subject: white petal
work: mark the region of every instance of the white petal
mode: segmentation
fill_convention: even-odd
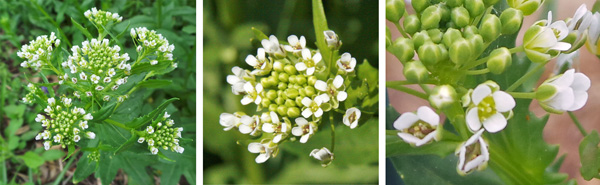
[[[253,67],[258,65],[258,62],[256,58],[252,55],[248,55],[245,60],[247,64],[248,63],[251,67],[252,65]]]
[[[263,147],[263,145],[259,143],[250,143],[248,146],[248,150],[252,153],[260,153]]]
[[[432,109],[426,106],[422,106],[418,108],[417,113],[418,117],[425,122],[426,122],[433,126],[437,126],[438,125],[440,120],[439,115],[435,113]]]
[[[247,134],[252,132],[254,130],[247,125],[240,125],[239,127],[239,131],[244,134]]]
[[[415,122],[419,121],[419,117],[415,114],[411,112],[409,112],[402,114],[396,121],[395,119],[393,126],[398,130],[402,130],[408,128],[414,124]]]
[[[270,156],[268,156],[270,155],[266,153],[262,153],[258,155],[255,160],[256,163],[263,163],[268,160]]]
[[[266,39],[262,39],[264,40],[261,40],[261,45],[262,43],[263,48],[268,48],[266,49],[270,48],[271,44],[272,43],[268,40]]]
[[[572,106],[567,109],[569,111],[574,111],[578,110],[583,107],[586,103],[588,98],[588,93],[584,91],[575,91],[574,94],[574,101],[572,105]]]
[[[550,106],[556,109],[561,110],[566,110],[572,106],[574,99],[574,93],[572,89],[570,88],[559,88],[559,89],[555,97],[545,102],[546,103]]]
[[[319,63],[321,61],[322,57],[320,53],[318,51],[312,58],[315,64]]]
[[[416,146],[420,146],[427,143],[433,139],[434,139],[437,134],[438,131],[436,130],[432,132],[427,135],[422,139],[418,142],[417,141]]]
[[[254,87],[251,83],[252,82],[246,82],[244,85],[244,90],[249,93],[254,92],[255,92],[255,88]]]
[[[257,56],[256,56],[258,60],[264,60],[266,59],[265,54],[265,49],[263,48],[258,48],[257,52]]]
[[[310,136],[309,134],[306,134],[302,136],[300,140],[301,143],[306,143]]]
[[[244,105],[247,105],[254,101],[253,99],[246,96],[245,96],[241,99],[241,103]]]
[[[277,40],[276,36],[272,35],[269,37],[269,39],[272,44],[279,45],[278,38]]]
[[[240,78],[234,75],[228,75],[227,78],[227,82],[232,85],[240,81]]]
[[[257,96],[254,102],[255,104],[259,105],[261,103],[262,99],[260,96]]]
[[[299,41],[301,46],[304,48],[306,45],[306,40],[304,36],[301,36]]]
[[[292,35],[288,36],[288,41],[290,45],[296,45],[298,42],[298,37],[295,35]]]
[[[483,125],[486,130],[491,133],[495,133],[504,129],[507,125],[507,121],[505,117],[500,113],[496,113],[485,120],[483,121]]]
[[[297,136],[301,136],[303,133],[302,128],[298,127],[296,127],[292,128],[292,131],[291,131],[293,135]]]
[[[315,117],[321,117],[323,114],[323,110],[320,108],[314,113]]]
[[[344,78],[339,75],[337,75],[334,80],[333,83],[333,84],[336,89],[340,88],[343,84]]]
[[[273,123],[278,123],[280,122],[278,117],[276,113],[273,111],[271,111],[270,114],[271,119]]]
[[[262,129],[264,132],[271,133],[275,132],[275,128],[273,127],[276,127],[272,124],[268,123],[264,123],[262,126]]]
[[[466,119],[467,125],[472,133],[480,129],[482,125],[482,124],[479,119],[478,115],[477,108],[471,108],[468,112],[466,116]]]
[[[303,97],[305,98],[301,100],[301,102],[305,107],[309,107],[312,102],[313,101],[309,98],[307,97]]]
[[[497,91],[492,94],[495,104],[496,107],[495,107],[497,111],[502,112],[506,112],[511,110],[515,107],[516,103],[513,97],[507,93],[502,91]]]
[[[281,134],[279,134],[275,135],[275,137],[273,139],[274,144],[275,143],[279,143],[280,140],[281,142],[282,136]]]
[[[406,133],[398,133],[398,136],[403,139],[406,143],[416,144],[422,140],[410,134]]]
[[[323,91],[327,91],[327,86],[326,82],[319,80],[318,79],[315,83],[315,85],[314,85],[317,90]]]
[[[309,67],[311,68],[307,68],[306,74],[309,75],[313,75],[315,70],[315,67]]]
[[[302,50],[302,57],[304,60],[308,60],[311,59],[311,55],[310,50],[305,48],[305,49]]]
[[[591,82],[589,78],[585,75],[582,73],[575,73],[574,76],[574,80],[570,87],[572,87],[574,91],[586,91],[590,88],[591,84]]]
[[[297,71],[303,71],[307,69],[307,67],[305,63],[301,62],[295,64],[295,69],[296,67]]]
[[[259,93],[263,91],[263,87],[261,83],[259,83],[257,84],[255,89],[257,93]]]
[[[486,97],[492,93],[490,87],[484,84],[480,84],[482,85],[478,85],[474,90],[472,94],[472,100],[475,105],[477,105]]]
[[[569,50],[571,48],[571,44],[564,42],[557,42],[555,45],[550,48],[550,49],[554,50],[563,51]]]
[[[347,52],[343,53],[340,59],[342,61],[350,61],[351,59],[351,54]]]
[[[308,124],[308,121],[306,119],[299,117],[300,118],[296,118],[295,121],[298,126],[303,126]]]
[[[338,92],[337,99],[339,101],[344,101],[347,97],[347,93],[343,91],[339,91],[341,92]]]
[[[330,99],[328,94],[322,94],[316,97],[319,98],[321,102],[321,103],[316,103],[319,105],[322,103],[325,103],[329,101]]]
[[[538,35],[533,42],[533,47],[545,48],[549,48],[554,46],[556,45],[558,41],[552,29],[548,28],[544,28],[544,30],[540,33]]]

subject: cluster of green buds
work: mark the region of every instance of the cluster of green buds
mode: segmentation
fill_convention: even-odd
[[[184,148],[179,145],[179,138],[181,138],[182,127],[173,128],[174,122],[172,119],[169,119],[170,116],[166,111],[163,116],[150,125],[146,127],[145,131],[140,131],[138,141],[138,143],[143,143],[144,141],[148,144],[148,148],[152,154],[156,155],[158,153],[158,149],[161,148],[164,150],[169,150],[179,153],[183,153]]]
[[[84,137],[95,139],[95,133],[89,131],[85,131],[88,127],[88,121],[92,120],[93,116],[82,108],[73,105],[72,99],[64,96],[58,101],[52,97],[47,99],[47,106],[44,110],[47,116],[40,114],[38,114],[34,121],[41,123],[45,130],[37,135],[34,139],[38,140],[44,139],[44,147],[47,151],[52,145],[61,145],[62,149],[68,146],[73,146],[75,143],[80,141]]]
[[[228,113],[222,113],[220,117],[220,124],[224,126],[224,130],[238,129],[241,133],[253,136],[262,136],[257,141],[249,144],[248,151],[260,154],[256,159],[256,163],[263,163],[272,156],[275,157],[278,153],[279,144],[288,141],[295,141],[299,136],[299,142],[305,143],[318,131],[322,121],[324,113],[341,108],[340,103],[347,98],[346,87],[349,83],[349,79],[355,76],[356,59],[348,53],[332,57],[331,64],[324,64],[320,51],[306,48],[306,40],[304,36],[290,35],[287,40],[288,44],[282,44],[274,35],[261,41],[263,48],[259,48],[256,55],[248,55],[244,61],[253,68],[252,72],[236,66],[231,71],[235,74],[227,76],[227,82],[231,85],[233,94],[244,96],[241,100],[242,105],[256,104],[259,115],[248,115],[244,112]],[[348,108],[343,123],[353,128],[357,126],[361,111],[356,108]],[[329,47],[337,52],[342,43],[334,31],[325,31],[322,35]],[[333,158],[333,153],[328,150],[322,152],[318,150],[310,154],[324,164],[329,164]]]
[[[170,45],[168,40],[154,30],[149,30],[143,27],[131,29],[131,35],[137,48],[137,58],[136,62],[130,62],[129,54],[124,52],[118,45],[111,45],[110,39],[103,39],[109,29],[114,23],[121,22],[122,18],[117,14],[93,8],[85,12],[85,17],[95,25],[99,32],[99,38],[90,38],[70,48],[71,52],[65,61],[61,61],[59,66],[54,66],[51,60],[63,57],[53,57],[52,54],[62,54],[54,51],[54,47],[60,47],[60,41],[55,34],[40,36],[23,47],[16,55],[26,60],[20,65],[24,68],[29,68],[43,74],[44,70],[51,70],[58,78],[59,90],[65,93],[58,95],[60,99],[55,99],[55,93],[49,84],[30,84],[26,87],[30,92],[22,99],[24,103],[36,103],[46,107],[43,114],[38,114],[35,120],[47,129],[35,136],[37,140],[44,140],[44,147],[47,151],[52,145],[60,145],[64,148],[68,146],[70,151],[83,137],[94,139],[95,133],[85,130],[95,125],[91,121],[97,122],[107,119],[106,110],[115,108],[122,104],[137,87],[127,86],[131,89],[118,88],[126,84],[130,75],[147,72],[143,81],[152,76],[169,72],[178,66],[174,63],[172,53],[175,45]],[[181,153],[185,150],[179,144],[182,127],[173,127],[174,121],[169,119],[170,115],[165,112],[164,116],[153,121],[145,130],[135,132],[139,137],[139,142],[147,141],[151,154],[157,154],[159,148]],[[97,161],[99,154],[89,156]],[[92,115],[102,115],[94,121]]]
[[[552,22],[551,11],[546,20],[539,21],[527,28],[523,40],[523,45],[512,48],[489,46],[503,36],[516,35],[521,28],[524,15],[530,15],[542,4],[544,0],[509,0],[507,9],[499,12],[493,7],[499,0],[410,0],[416,14],[407,14],[404,0],[386,0],[386,19],[395,24],[401,36],[393,40],[388,29],[386,44],[387,50],[394,55],[404,66],[403,73],[407,80],[390,83],[396,85],[419,84],[425,93],[408,90],[404,91],[427,100],[434,109],[423,106],[416,112],[403,113],[393,124],[398,131],[398,136],[411,145],[418,147],[441,139],[439,117],[437,111],[444,113],[455,126],[466,140],[455,152],[459,157],[458,174],[467,174],[477,169],[482,171],[490,159],[487,142],[484,138],[483,132],[496,133],[504,129],[514,114],[512,110],[516,105],[515,98],[537,99],[541,106],[550,113],[559,113],[577,110],[584,106],[587,100],[590,81],[585,75],[572,69],[547,80],[534,92],[513,92],[524,80],[519,80],[503,91],[495,81],[487,81],[474,87],[464,87],[469,77],[491,73],[496,75],[505,74],[513,61],[513,54],[522,52],[533,62],[541,64],[537,69],[528,72],[535,73],[552,59],[560,55],[570,56],[587,42],[596,43],[598,36],[600,21],[583,4],[571,19]],[[434,85],[433,89],[424,84]],[[402,86],[399,90],[408,89]],[[526,74],[523,78],[530,76]]]

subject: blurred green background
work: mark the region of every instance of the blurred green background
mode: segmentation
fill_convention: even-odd
[[[109,1],[77,0],[56,1],[38,0],[0,0],[0,131],[0,184],[16,183],[21,184],[41,184],[70,182],[79,155],[70,159],[77,159],[71,163],[62,160],[65,154],[62,150],[43,150],[42,142],[36,142],[33,137],[43,129],[39,124],[34,121],[35,115],[42,111],[40,107],[25,105],[19,101],[27,92],[24,88],[27,84],[25,73],[31,74],[18,65],[24,60],[17,57],[16,52],[25,44],[39,36],[55,32],[64,44],[61,45],[62,49],[70,51],[66,40],[77,46],[86,38],[72,23],[71,18],[84,26],[94,35],[98,32],[82,13],[93,7],[120,14],[124,21],[116,25],[112,31],[119,33],[129,27],[146,27],[157,31],[167,38],[176,48],[173,53],[179,68],[170,73],[163,75],[161,79],[172,80],[172,84],[164,88],[144,90],[138,113],[145,113],[171,97],[181,98],[166,109],[175,121],[176,125],[184,128],[182,135],[195,140],[196,134],[196,99],[195,95],[196,87],[196,53],[196,1],[190,0],[155,1],[151,0],[113,0]],[[144,184],[160,178],[160,184],[195,183],[196,179],[195,158],[196,154],[195,141],[184,144],[185,152],[177,157],[177,163],[165,163],[157,160],[134,162],[137,172],[145,172],[136,176],[145,177],[143,181],[134,182],[131,178],[130,170],[120,170],[115,180],[116,184]],[[134,55],[130,36],[127,34],[118,41],[125,44],[124,51]],[[92,176],[80,184],[97,184],[97,179]],[[57,79],[55,75],[49,75],[50,83]],[[35,82],[40,78],[29,78]],[[118,168],[127,168],[125,165]]]
[[[310,152],[314,148],[330,147],[331,135],[329,124],[321,127],[318,133],[305,144],[287,142],[282,145],[279,155],[262,164],[256,164],[254,159],[257,155],[248,152],[247,147],[250,137],[235,130],[225,131],[219,123],[219,115],[224,112],[244,111],[250,114],[254,107],[240,105],[241,96],[232,95],[230,86],[226,81],[226,76],[232,74],[231,69],[234,65],[246,69],[250,69],[243,59],[249,54],[256,55],[256,48],[263,47],[257,42],[249,42],[253,37],[252,26],[269,35],[276,35],[278,39],[287,41],[288,35],[306,36],[307,47],[315,48],[315,33],[312,21],[311,1],[223,0],[205,0],[203,4],[203,27],[204,52],[203,61],[203,102],[203,109],[204,183],[229,184],[253,183],[378,183],[378,124],[376,120],[372,120],[353,130],[338,122],[336,129],[335,161],[325,169],[314,159],[308,157]],[[378,8],[377,1],[340,0],[328,0],[323,2],[329,28],[336,31],[343,43],[339,53],[348,52],[360,63],[366,59],[373,67],[378,68]]]

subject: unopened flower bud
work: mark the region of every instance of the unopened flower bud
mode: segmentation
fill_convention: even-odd
[[[309,76],[307,82],[308,80],[308,85],[310,86],[314,86],[314,84],[315,84],[317,80],[316,76]]]
[[[441,56],[442,54],[438,46],[432,42],[427,42],[422,46],[418,49],[418,53],[419,57],[423,63],[427,65],[431,65],[435,64],[442,58]]]
[[[388,49],[388,51],[395,55],[401,62],[406,62],[410,60],[414,57],[414,50],[413,41],[410,39],[402,37],[398,37],[394,42],[392,46]]]
[[[287,74],[289,73],[280,73],[278,77],[279,81],[285,83],[287,83],[289,81],[289,77],[291,77]]]
[[[386,19],[390,21],[395,23],[399,22],[400,18],[404,15],[405,9],[405,7],[404,0],[386,0]]]
[[[523,0],[519,1],[513,0],[508,0],[507,2],[510,7],[521,10],[524,16],[530,15],[538,9],[542,3],[542,0]]]
[[[469,60],[473,52],[471,45],[472,44],[465,39],[459,37],[458,39],[454,40],[454,41],[449,48],[449,56],[452,62],[458,65],[461,65],[465,62]]]
[[[519,10],[513,8],[509,8],[505,10],[504,10],[500,16],[500,19],[502,27],[502,34],[512,34],[516,33],[520,29],[523,22],[523,13]]]
[[[454,41],[460,38],[462,38],[462,35],[460,31],[456,29],[452,28],[448,28],[445,33],[444,33],[442,42],[445,46],[450,47]]]
[[[284,105],[279,105],[277,108],[277,113],[281,116],[287,116],[287,110],[288,108]]]
[[[447,5],[451,7],[459,7],[463,5],[464,0],[446,0],[446,5]]]
[[[491,73],[496,74],[500,74],[504,72],[512,63],[512,57],[510,52],[507,48],[503,47],[493,50],[490,54],[487,62],[487,66]]]
[[[482,14],[485,10],[485,6],[482,0],[465,0],[464,4],[465,4],[466,9],[469,11],[469,15],[472,17],[476,17]]]
[[[474,35],[470,37],[466,37],[466,40],[470,42],[471,44],[472,50],[474,55],[471,56],[477,56],[482,53],[485,49],[485,47],[483,39],[481,35]]]
[[[443,85],[435,87],[431,92],[431,94],[429,97],[429,101],[432,106],[438,109],[442,109],[446,107],[447,107],[453,103],[458,99],[456,93],[455,89],[452,86],[448,85]]]
[[[469,13],[467,9],[461,6],[460,6],[452,9],[451,15],[451,19],[457,27],[462,28],[468,25],[470,21]]]
[[[415,10],[415,11],[419,13],[426,9],[426,8],[430,6],[429,0],[412,0],[411,2],[412,6]]]
[[[480,34],[485,42],[491,42],[495,40],[499,36],[502,29],[501,21],[500,20],[496,15],[492,14],[486,14],[483,18],[479,29],[480,33]]]
[[[298,90],[296,89],[290,88],[285,91],[289,99],[290,98],[296,98],[299,94]]]
[[[422,61],[410,61],[405,64],[403,69],[404,75],[409,82],[418,83],[424,82],[428,79],[429,75],[429,71],[427,69],[421,62]]]
[[[427,32],[431,39],[434,43],[438,44],[442,41],[443,33],[439,30],[441,29],[431,29],[427,31]]]
[[[439,6],[435,5],[433,5],[426,8],[421,15],[421,28],[424,30],[438,28],[442,17],[442,13],[440,10]]]
[[[292,65],[286,65],[284,68],[284,70],[287,74],[292,75],[297,74],[297,72],[296,68]]]
[[[428,34],[426,30],[425,30],[415,33],[413,37],[412,38],[415,51],[416,50],[418,50],[421,46],[427,42],[432,42],[431,39]]]
[[[421,29],[421,22],[417,15],[415,14],[410,14],[404,18],[403,25],[406,32],[411,35],[415,34],[415,33]]]
[[[262,108],[263,107],[268,107],[271,103],[271,101],[269,99],[265,98],[264,97],[261,101]]]
[[[483,2],[487,8],[488,7],[496,4],[499,0],[483,0]]]
[[[472,25],[468,25],[470,26],[465,27],[462,33],[464,38],[468,38],[475,35],[479,35],[479,29],[476,27]]]
[[[306,95],[306,96],[313,97],[311,96],[315,95],[316,91],[314,87],[313,88],[314,84],[313,86],[308,86],[304,87],[304,88]]]
[[[291,118],[295,118],[299,116],[300,116],[301,111],[300,110],[298,107],[289,107],[287,110],[287,116]]]

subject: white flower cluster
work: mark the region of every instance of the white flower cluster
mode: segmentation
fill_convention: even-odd
[[[57,38],[53,31],[50,36],[45,35],[39,36],[34,40],[30,41],[28,45],[23,45],[20,51],[17,52],[18,57],[25,59],[20,65],[24,68],[32,68],[35,70],[40,70],[40,68],[48,63],[51,57],[51,53],[54,51],[53,47],[58,47],[60,44],[60,39]]]
[[[155,59],[150,61],[152,65],[156,65],[160,62],[167,61],[173,61],[173,55],[172,53],[175,47],[171,44],[169,44],[169,41],[160,34],[159,34],[154,30],[149,30],[145,27],[139,27],[137,28],[132,28],[130,32],[132,38],[138,42],[136,50],[139,52],[145,52],[150,54],[154,53],[156,57]]]
[[[146,142],[151,153],[155,155],[160,151],[157,149],[161,148],[164,150],[169,150],[174,151],[178,153],[184,153],[184,148],[179,145],[179,138],[181,138],[182,127],[173,128],[174,122],[172,119],[169,119],[170,116],[166,111],[163,116],[159,120],[157,123],[147,126],[145,130],[145,134],[138,138],[138,143]]]
[[[107,24],[111,21],[116,22],[114,23],[121,22],[123,18],[118,13],[114,13],[101,10],[97,10],[95,7],[90,10],[87,10],[84,14],[85,17],[92,22],[97,25],[103,25],[103,26]]]
[[[59,76],[60,84],[66,83],[79,84],[81,92],[75,91],[74,95],[79,98],[84,94],[87,97],[95,95],[100,98],[106,101],[110,101],[110,95],[105,92],[109,89],[113,91],[117,90],[119,86],[126,83],[131,70],[131,65],[126,62],[130,60],[128,53],[120,54],[121,50],[120,46],[109,46],[109,39],[97,40],[92,38],[91,42],[87,41],[83,42],[81,47],[76,45],[71,48],[72,53],[65,62],[62,63],[63,68],[71,70],[69,73]]]
[[[252,72],[236,66],[232,68],[233,75],[227,76],[227,82],[232,85],[232,92],[237,95],[244,95],[240,102],[245,105],[253,103],[257,105],[259,110],[269,109],[258,115],[247,115],[243,112],[229,113],[221,113],[220,118],[220,124],[225,127],[224,130],[238,129],[241,133],[253,136],[259,136],[265,133],[270,134],[257,142],[250,143],[248,151],[260,154],[256,159],[256,163],[263,163],[272,156],[277,156],[278,146],[285,141],[295,141],[297,136],[300,143],[306,143],[317,131],[324,113],[338,108],[347,97],[345,81],[350,73],[354,72],[356,61],[349,53],[344,53],[333,67],[323,65],[321,54],[317,51],[306,48],[306,40],[304,36],[291,35],[287,38],[289,45],[282,45],[276,37],[272,35],[268,38],[261,41],[263,48],[258,48],[256,56],[248,55],[245,60],[247,64],[254,68]],[[356,128],[361,114],[358,108],[348,108],[343,118],[343,123],[352,129]],[[317,74],[328,74],[333,70],[337,74],[330,74],[331,78],[321,80],[317,78]],[[316,158],[322,162],[325,158]],[[322,156],[317,154],[311,156]],[[328,34],[323,36],[328,38]]]
[[[47,102],[48,106],[44,109],[45,115],[38,114],[35,121],[40,123],[46,129],[42,132],[37,134],[35,138],[37,140],[44,140],[44,147],[46,151],[53,145],[61,145],[63,149],[64,147],[73,145],[81,140],[82,137],[86,137],[91,139],[95,139],[95,133],[85,130],[89,128],[88,121],[92,120],[93,116],[82,108],[73,105],[72,99],[63,96],[58,102],[55,98],[48,98]]]

